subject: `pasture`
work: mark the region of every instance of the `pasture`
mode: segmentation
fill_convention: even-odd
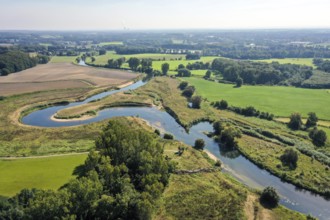
[[[0,195],[5,196],[13,196],[21,190],[25,188],[53,189],[57,189],[63,185],[63,184],[67,183],[69,179],[74,178],[72,174],[75,168],[76,167],[84,163],[84,162],[88,154],[80,154],[76,155],[59,156],[39,158],[23,159],[12,159],[0,160]]]
[[[274,62],[279,62],[281,64],[294,64],[310,66],[314,68],[316,68],[316,67],[313,63],[313,58],[286,58],[282,59],[271,59],[257,60],[253,60],[251,61],[260,62],[265,62],[269,63]]]
[[[202,79],[192,77],[190,78],[183,78],[182,80],[186,81],[195,86],[198,94],[210,101],[218,101],[223,99],[228,101],[229,105],[241,107],[252,106],[261,111],[264,111],[272,113],[276,116],[288,117],[294,112],[299,112],[305,117],[307,117],[308,112],[316,112],[316,113],[320,119],[330,120],[330,93],[326,90],[321,89],[319,90],[306,89],[290,87],[272,86],[243,86],[240,88],[235,88],[234,85],[213,82]]]
[[[50,63],[48,64],[42,65],[6,76],[0,78],[0,95],[7,95],[20,94],[30,92],[50,90],[71,88],[90,87],[116,86],[136,78],[138,75],[127,71],[106,69],[102,68],[85,67],[67,63]]]
[[[97,56],[95,56],[96,59],[94,63],[92,64],[103,65],[107,64],[109,59],[119,59],[117,58],[125,57],[126,59],[127,60],[132,57],[136,57],[140,59],[149,58],[155,60],[161,60],[166,59],[164,60],[179,59],[184,59],[185,57],[185,55],[167,54],[139,54],[125,55],[121,55],[117,54],[113,51],[108,51],[105,55]],[[85,61],[90,62],[90,58]]]
[[[51,58],[50,63],[74,63],[76,59],[79,56],[55,56]]]
[[[123,42],[117,41],[113,41],[109,42],[102,42],[97,45],[101,46],[116,45],[123,45]]]

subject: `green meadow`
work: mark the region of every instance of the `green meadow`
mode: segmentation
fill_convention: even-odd
[[[242,107],[253,106],[258,110],[272,113],[278,116],[288,117],[292,112],[300,112],[305,118],[309,112],[316,112],[316,113],[320,119],[330,120],[330,94],[328,90],[318,89],[320,90],[312,89],[306,89],[290,87],[274,86],[243,86],[240,88],[235,88],[234,85],[213,82],[198,78],[191,77],[182,79],[195,86],[198,94],[210,101],[217,101],[223,99],[228,101],[229,105]]]
[[[78,56],[55,56],[51,58],[50,63],[70,63],[75,62],[75,61]]]
[[[269,63],[274,62],[279,62],[281,64],[290,64],[288,63],[294,64],[310,66],[314,68],[316,67],[313,63],[313,58],[285,58],[283,59],[270,59],[258,60],[254,60],[252,61],[261,62],[265,62]]]
[[[123,42],[117,41],[114,41],[110,42],[102,42],[97,45],[101,46],[116,45],[123,45]]]
[[[74,178],[72,174],[75,168],[76,167],[84,163],[84,162],[88,154],[78,154],[80,155],[61,156],[47,157],[43,158],[21,159],[12,159],[0,160],[0,195],[5,196],[13,196],[21,190],[25,188],[54,189],[57,189],[67,182],[70,178]]]

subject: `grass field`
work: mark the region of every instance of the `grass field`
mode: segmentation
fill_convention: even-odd
[[[97,56],[95,57],[96,59],[94,63],[95,64],[99,65],[103,65],[107,64],[109,59],[117,59],[123,57],[127,58],[125,59],[127,60],[132,57],[136,57],[140,59],[147,58],[153,59],[155,60],[159,60],[159,59],[163,60],[163,59],[167,60],[176,59],[180,59],[178,58],[184,59],[185,55],[164,54],[139,54],[125,55],[121,55],[117,54],[113,51],[108,51],[106,54],[106,55]],[[90,62],[89,58],[85,61]]]
[[[64,156],[60,156],[44,158],[2,160],[0,160],[0,195],[5,196],[13,196],[21,190],[25,188],[56,189],[67,183],[70,178],[73,178],[72,174],[75,167],[82,164],[86,158],[88,154],[82,154],[80,155]]]
[[[288,117],[294,112],[300,112],[305,118],[309,112],[316,112],[316,113],[320,119],[330,120],[330,111],[328,110],[330,107],[330,93],[326,90],[315,90],[289,87],[271,86],[243,86],[240,88],[234,88],[235,85],[218,83],[192,77],[183,79],[196,87],[197,93],[210,101],[218,101],[222,99],[229,101],[229,105],[242,107],[253,106],[258,110],[272,113],[278,116]]]
[[[285,58],[283,59],[272,59],[258,60],[254,60],[252,61],[261,62],[265,62],[269,63],[274,62],[279,62],[281,64],[289,64],[287,63],[296,64],[310,66],[314,68],[316,67],[313,63],[313,58]]]
[[[51,58],[50,63],[71,63],[75,62],[75,61],[78,56],[55,56]]]
[[[101,46],[116,45],[123,45],[123,42],[117,41],[114,41],[110,42],[102,42],[97,45]]]

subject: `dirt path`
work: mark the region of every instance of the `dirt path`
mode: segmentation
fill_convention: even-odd
[[[253,194],[249,194],[245,203],[244,209],[246,216],[248,220],[270,220],[274,219],[274,218],[271,211],[264,208],[259,204],[257,195]]]

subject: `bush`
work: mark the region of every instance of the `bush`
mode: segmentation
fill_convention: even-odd
[[[288,127],[294,130],[300,130],[302,128],[302,124],[303,124],[301,119],[301,115],[298,113],[295,113],[291,114],[290,118],[290,122],[288,123]]]
[[[200,96],[196,96],[192,97],[192,108],[199,109],[201,105],[202,99],[202,97]]]
[[[297,151],[293,149],[286,149],[284,153],[280,158],[281,162],[282,160],[283,165],[289,166],[292,170],[293,169],[297,167],[298,155]]]
[[[182,95],[183,95],[189,98],[193,96],[191,95],[193,95],[195,91],[195,87],[193,86],[190,86],[186,87],[182,93]]]
[[[203,139],[197,139],[195,142],[194,148],[201,150],[203,150],[205,146],[205,143]]]
[[[154,133],[158,135],[159,136],[161,134],[159,130],[157,129],[155,129]]]
[[[309,132],[309,136],[312,140],[313,144],[318,147],[324,146],[327,139],[327,135],[326,134],[323,130],[319,130],[316,128],[315,128]]]
[[[223,126],[221,121],[217,121],[213,123],[214,134],[217,135],[221,135],[221,133],[224,129],[224,126]]]
[[[164,135],[164,139],[166,139],[170,140],[174,139],[174,138],[172,134],[165,133]]]
[[[179,86],[180,89],[183,90],[188,86],[188,82],[184,81],[180,83]]]
[[[183,68],[184,69],[178,69],[178,73],[177,76],[180,77],[190,77],[191,75],[191,71],[187,69]]]
[[[238,88],[242,86],[243,82],[243,79],[239,77],[238,79],[237,77],[236,83],[236,87],[238,87]]]
[[[310,112],[309,114],[308,112],[308,118],[306,122],[306,128],[308,128],[316,126],[318,121],[318,118],[314,112]]]
[[[231,148],[236,147],[237,143],[235,139],[236,138],[240,138],[241,136],[241,135],[240,131],[232,127],[228,127],[230,128],[227,128],[222,132],[221,137],[220,139],[223,144],[225,144],[225,146]]]
[[[266,187],[263,191],[260,197],[260,202],[265,205],[269,207],[273,208],[277,206],[278,206],[279,200],[280,198],[275,189],[276,188],[270,187]]]

